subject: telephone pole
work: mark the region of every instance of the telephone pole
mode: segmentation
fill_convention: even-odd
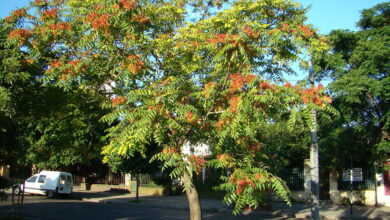
[[[310,126],[311,139],[310,154],[310,160],[311,194],[312,202],[311,213],[311,219],[316,220],[320,220],[319,207],[319,164],[318,141],[317,132],[318,128],[317,123],[317,112],[313,108],[312,112],[314,120],[313,125]],[[312,60],[310,60],[309,65],[309,80],[310,86],[314,86],[314,72],[312,64]]]

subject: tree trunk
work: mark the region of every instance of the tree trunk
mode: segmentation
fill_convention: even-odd
[[[183,177],[183,181],[185,185],[186,193],[189,205],[190,215],[190,220],[201,220],[202,218],[200,201],[198,195],[197,191],[194,185],[193,184],[192,178],[189,174],[185,172]]]
[[[136,174],[136,200],[138,203],[139,199],[139,181],[140,183],[139,178],[139,174]]]

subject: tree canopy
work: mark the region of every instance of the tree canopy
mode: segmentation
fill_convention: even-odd
[[[323,51],[328,48],[325,38],[320,35],[309,25],[305,24],[305,10],[298,3],[287,0],[239,0],[228,4],[223,1],[179,0],[166,1],[152,0],[89,0],[49,1],[35,0],[28,8],[15,11],[5,22],[14,26],[8,37],[8,45],[17,45],[28,53],[27,62],[41,64],[44,71],[38,80],[44,84],[69,90],[75,88],[93,97],[112,97],[104,103],[104,108],[113,110],[100,120],[111,124],[108,135],[109,143],[102,149],[106,159],[113,154],[124,155],[135,152],[144,153],[152,140],[164,149],[152,159],[164,161],[164,168],[173,166],[172,177],[183,179],[190,204],[191,219],[200,219],[200,208],[196,190],[193,185],[191,175],[205,165],[226,169],[231,175],[221,177],[225,182],[219,188],[227,191],[226,203],[235,204],[234,213],[238,213],[246,205],[257,207],[265,191],[272,190],[289,202],[287,188],[282,180],[270,173],[266,163],[270,158],[262,149],[264,128],[272,126],[281,118],[288,122],[290,130],[299,119],[307,126],[316,127],[313,110],[334,113],[330,97],[324,94],[322,86],[308,87],[283,82],[282,74],[293,72],[290,66],[291,62],[300,60],[303,54]],[[182,146],[186,143],[208,145],[214,156],[212,160],[206,161],[201,155],[187,155],[182,152]]]
[[[317,72],[322,76],[329,77],[332,81],[329,86],[334,102],[334,106],[341,112],[340,117],[330,129],[324,129],[323,136],[324,151],[328,151],[327,161],[332,161],[332,166],[343,167],[347,166],[344,156],[337,157],[343,155],[352,155],[356,161],[367,161],[372,164],[376,161],[383,159],[390,150],[389,137],[390,115],[389,111],[390,79],[388,75],[390,67],[390,51],[389,47],[390,39],[390,28],[388,19],[390,15],[389,3],[387,2],[362,11],[361,18],[358,24],[361,30],[355,32],[347,30],[335,30],[330,33],[329,40],[332,50],[325,54],[316,54]]]

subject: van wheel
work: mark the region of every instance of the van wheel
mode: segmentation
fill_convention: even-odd
[[[46,194],[47,198],[52,199],[55,197],[55,192],[53,191],[47,191]]]
[[[13,192],[15,195],[19,195],[21,191],[19,186],[14,186],[13,188]]]

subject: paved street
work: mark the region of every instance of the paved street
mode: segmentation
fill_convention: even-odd
[[[44,196],[26,196],[24,203],[23,210],[15,210],[14,215],[24,216],[28,219],[40,219],[44,220],[57,219],[119,219],[123,220],[128,219],[140,220],[153,219],[188,219],[188,206],[185,196],[179,196],[162,197],[158,196],[147,196],[141,197],[141,203],[135,203],[134,195],[106,192],[76,191],[71,198],[48,199]],[[265,219],[303,219],[310,216],[310,205],[297,203],[293,207],[289,207],[282,203],[273,203],[271,211],[254,211],[245,215],[233,216],[230,209],[223,205],[220,200],[210,199],[202,199],[203,220],[215,220],[219,219],[228,220],[240,219],[244,220]],[[386,207],[360,207],[356,206],[354,209],[354,215],[352,219],[390,219],[390,208]],[[321,216],[325,219],[350,219],[348,207],[339,206],[335,206],[328,204],[322,204],[321,209]],[[0,202],[0,216],[12,216],[12,207],[10,199],[6,202]]]
[[[184,219],[188,219],[188,211],[153,207],[135,203],[102,203],[83,201],[72,199],[56,199],[50,200],[43,196],[27,196],[22,211],[16,211],[14,215],[22,215],[28,217],[28,219],[33,219],[52,220],[56,219],[60,220],[79,219],[119,219],[123,220],[127,219],[136,220],[159,219]],[[251,215],[243,216],[234,216],[228,213],[222,212],[210,213],[212,212],[207,212],[202,215],[205,220],[214,220],[221,219],[228,220],[241,219],[246,220],[259,219],[258,216]],[[12,209],[9,201],[0,203],[0,216],[5,215],[12,216]],[[272,216],[263,216],[263,219],[281,219],[279,218],[272,218]]]

